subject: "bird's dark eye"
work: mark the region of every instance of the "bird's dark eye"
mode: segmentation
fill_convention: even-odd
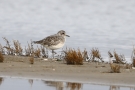
[[[63,32],[62,34],[64,34]]]

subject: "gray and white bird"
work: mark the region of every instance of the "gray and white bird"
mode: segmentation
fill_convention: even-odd
[[[59,30],[61,31],[58,31],[58,33],[53,35],[51,35],[41,40],[37,41],[33,41],[33,43],[37,44],[41,44],[42,45],[46,48],[52,50],[53,57],[54,59],[54,52],[55,54],[54,50],[61,48],[64,46],[66,39],[66,37],[70,37],[70,36],[65,34],[67,33],[63,30]]]

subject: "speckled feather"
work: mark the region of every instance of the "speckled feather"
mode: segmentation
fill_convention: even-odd
[[[60,35],[56,34],[53,35],[49,36],[43,39],[38,41],[35,41],[33,42],[39,44],[44,45],[48,45],[48,46],[60,44],[58,43],[63,42],[64,43],[65,42],[65,38]]]

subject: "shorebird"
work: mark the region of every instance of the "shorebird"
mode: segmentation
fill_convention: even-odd
[[[40,44],[44,46],[46,48],[52,50],[52,53],[54,59],[54,53],[57,53],[53,51],[60,48],[62,48],[64,46],[66,39],[66,37],[70,37],[70,36],[65,34],[67,33],[63,30],[59,30],[61,31],[58,31],[58,33],[53,35],[51,35],[41,40],[37,41],[32,41],[36,44]]]

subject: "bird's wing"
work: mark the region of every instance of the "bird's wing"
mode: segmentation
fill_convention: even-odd
[[[48,45],[48,46],[52,45],[56,45],[62,41],[60,40],[64,40],[63,37],[62,37],[58,35],[53,35],[49,36],[43,39],[43,45]]]

